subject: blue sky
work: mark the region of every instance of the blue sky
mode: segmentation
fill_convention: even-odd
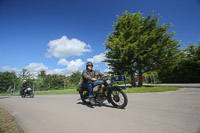
[[[185,44],[181,47],[188,46],[189,42],[197,44],[197,41],[200,40],[200,0],[149,0],[70,0],[0,0],[0,71],[13,71],[20,72],[22,68],[26,68],[35,73],[41,70],[45,70],[49,73],[59,73],[69,75],[75,71],[82,71],[85,67],[85,63],[88,61],[94,61],[94,69],[99,69],[102,73],[107,67],[104,63],[99,63],[104,57],[105,47],[103,44],[106,40],[109,33],[113,31],[113,22],[117,20],[115,15],[121,15],[126,10],[131,13],[134,13],[140,11],[146,17],[153,9],[155,14],[160,14],[161,18],[159,24],[165,24],[172,23],[173,25],[169,31],[176,31],[174,38],[175,38]]]

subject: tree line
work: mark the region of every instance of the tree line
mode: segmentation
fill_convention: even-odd
[[[46,74],[46,71],[40,71],[36,76],[32,73],[26,69],[24,69],[18,74],[17,74],[14,72],[0,72],[0,93],[5,93],[10,88],[14,90],[14,91],[18,91],[22,89],[22,84],[24,80],[27,80],[28,84],[28,86],[37,91],[55,90],[66,89],[74,89],[79,86],[78,85],[81,77],[81,72],[75,72],[70,76],[63,75],[59,74]]]

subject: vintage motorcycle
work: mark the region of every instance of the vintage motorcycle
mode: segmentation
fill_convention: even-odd
[[[128,99],[126,94],[121,88],[117,86],[113,86],[111,82],[111,80],[107,79],[107,76],[101,76],[99,80],[103,81],[104,88],[102,94],[100,91],[100,85],[94,86],[93,89],[93,93],[95,102],[95,106],[97,104],[101,104],[105,101],[107,100],[109,104],[110,102],[114,107],[122,109],[126,107],[128,102]],[[88,88],[80,88],[82,89],[78,90],[82,101],[86,104],[90,104],[89,98],[88,97],[89,95]]]
[[[27,96],[30,96],[30,98],[34,98],[34,94],[32,89],[30,87],[26,87],[28,88],[24,90],[26,91],[21,90],[20,93],[21,97],[24,98]]]

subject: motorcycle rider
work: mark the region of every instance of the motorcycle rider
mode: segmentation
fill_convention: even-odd
[[[28,84],[26,80],[24,80],[22,86],[22,92],[25,93],[27,88],[28,88]]]
[[[85,71],[84,69],[82,73],[83,82],[82,87],[84,88],[88,88],[89,94],[90,103],[93,104],[95,104],[94,100],[93,91],[93,87],[97,85],[102,84],[101,86],[101,90],[103,90],[103,81],[96,81],[98,80],[94,77],[99,75],[102,76],[103,76],[103,74],[96,72],[92,69],[93,67],[93,66],[92,62],[87,62],[86,67]]]

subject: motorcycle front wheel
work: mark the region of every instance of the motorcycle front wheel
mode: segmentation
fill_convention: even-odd
[[[113,90],[111,94],[111,104],[115,107],[121,109],[125,108],[127,106],[128,100],[126,93],[122,90],[118,89],[117,90]]]

